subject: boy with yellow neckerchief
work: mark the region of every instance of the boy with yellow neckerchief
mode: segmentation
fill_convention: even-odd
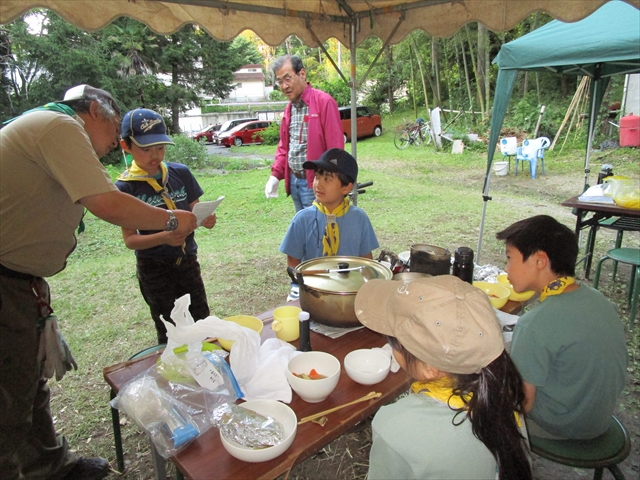
[[[170,315],[176,299],[188,293],[191,299],[190,312],[195,321],[205,318],[210,314],[197,256],[197,246],[193,233],[185,237],[173,231],[141,231],[122,228],[125,245],[135,251],[137,262],[137,275],[141,292],[150,309],[155,325],[159,344],[167,343],[167,331],[159,316],[172,323]],[[121,122],[121,145],[124,151],[131,154],[133,158],[131,166],[119,176],[115,184],[123,192],[130,194],[151,205],[172,211],[177,209],[191,211],[204,192],[188,168],[183,164],[163,162],[166,146],[175,144],[166,134],[166,128],[162,116],[151,110],[139,108],[127,113]],[[210,229],[216,224],[216,215],[212,214],[203,221],[202,225]]]
[[[556,439],[588,439],[597,437],[606,431],[619,396],[625,384],[627,356],[623,326],[614,305],[598,291],[586,285],[577,283],[574,277],[578,246],[575,234],[568,228],[549,216],[539,215],[515,223],[496,235],[497,239],[505,241],[507,261],[505,269],[516,293],[533,290],[540,294],[540,304],[523,315],[516,325],[512,339],[511,356],[523,379],[525,394],[524,409],[530,434],[538,437]]]
[[[357,256],[372,259],[372,250],[379,247],[374,230],[365,212],[360,208],[350,205],[348,195],[357,181],[358,168],[356,160],[347,152],[337,148],[328,150],[316,161],[308,161],[303,164],[303,168],[315,170],[313,189],[316,199],[311,206],[297,212],[290,225],[279,250],[287,255],[287,266],[294,267],[307,260],[324,256]],[[288,300],[296,299],[298,294],[298,285],[292,284]]]

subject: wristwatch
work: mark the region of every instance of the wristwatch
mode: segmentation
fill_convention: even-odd
[[[166,224],[165,231],[172,231],[178,228],[178,221],[174,214],[172,210],[168,210],[169,215],[169,219]]]

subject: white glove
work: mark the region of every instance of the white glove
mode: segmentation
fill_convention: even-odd
[[[41,334],[38,356],[38,361],[44,361],[44,368],[43,375],[47,378],[52,378],[55,373],[56,380],[60,381],[66,372],[72,369],[77,370],[77,365],[64,338],[58,328],[57,319],[54,315],[50,315],[45,321],[45,325]]]
[[[267,199],[272,198],[278,198],[278,193],[279,179],[278,179],[272,175],[267,182],[265,186],[265,195]]]

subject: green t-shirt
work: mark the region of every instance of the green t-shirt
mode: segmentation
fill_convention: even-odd
[[[423,394],[411,394],[396,402],[380,409],[372,422],[372,443],[368,476],[368,480],[415,479],[425,480],[430,479],[444,480],[479,479],[495,480],[497,476],[497,466],[494,457],[484,444],[473,435],[471,424],[468,419],[458,426],[451,424],[455,412],[446,405]],[[462,414],[456,420],[461,421]]]
[[[623,325],[613,304],[598,291],[582,284],[578,289],[549,297],[543,302],[520,318],[514,330],[511,351],[511,356],[525,382],[536,386],[536,394],[533,408],[528,416],[549,433],[567,438],[580,439],[593,438],[605,432],[626,380],[627,354]]]

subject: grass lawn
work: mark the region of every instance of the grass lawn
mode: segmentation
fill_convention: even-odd
[[[107,457],[115,467],[115,452],[108,404],[109,390],[102,377],[103,367],[126,360],[130,355],[155,343],[155,329],[136,283],[134,253],[125,248],[119,228],[87,215],[85,232],[81,236],[65,270],[50,280],[53,304],[62,328],[80,368],[60,382],[51,382],[53,394],[52,409],[57,427],[80,455]],[[221,195],[227,196],[218,209],[218,223],[213,230],[200,229],[196,234],[201,265],[212,314],[221,317],[238,314],[256,314],[285,302],[289,284],[284,255],[277,250],[294,212],[292,200],[286,197],[282,181],[279,198],[266,200],[264,191],[275,146],[233,147],[236,157],[212,157],[209,167],[194,172],[205,192],[201,200],[214,200]],[[486,149],[478,146],[464,150],[463,154],[436,153],[432,147],[410,147],[402,151],[394,148],[391,128],[380,137],[367,139],[358,143],[359,182],[374,181],[374,185],[358,198],[358,205],[368,212],[382,248],[399,253],[417,242],[454,249],[466,245],[476,250],[483,204],[482,189],[486,167]],[[494,239],[495,233],[513,222],[535,214],[549,213],[573,229],[576,221],[570,210],[560,206],[560,202],[581,192],[584,180],[583,150],[546,153],[546,175],[533,180],[526,174],[515,177],[513,164],[507,177],[491,176],[491,201],[487,205],[485,231],[480,263],[504,266],[503,246]],[[148,440],[124,417],[123,436],[129,466],[124,478],[150,478]],[[614,172],[640,179],[640,150],[618,149],[593,154],[590,180],[593,184],[602,163],[612,164]],[[637,338],[630,343],[631,408],[639,409]],[[614,245],[614,232],[599,231],[596,258]],[[608,291],[624,309],[621,293],[627,275],[626,270]],[[624,246],[640,246],[639,234],[626,233]]]

